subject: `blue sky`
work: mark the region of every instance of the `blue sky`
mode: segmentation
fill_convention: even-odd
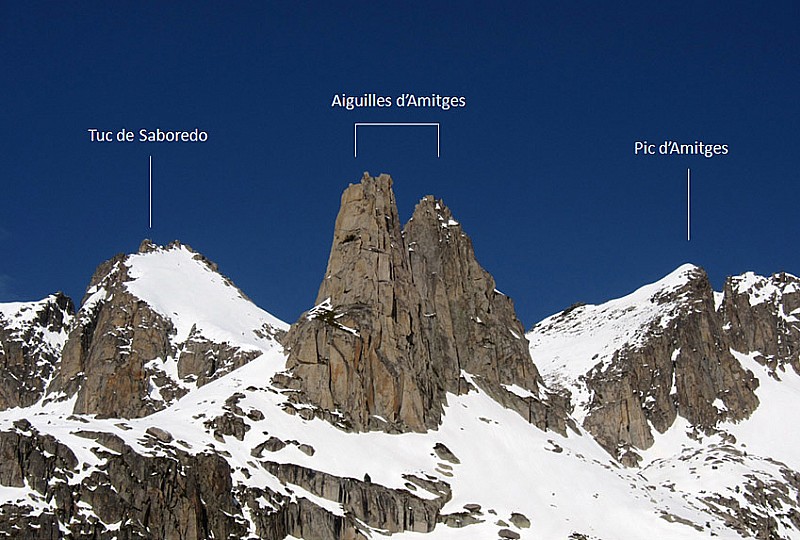
[[[116,253],[135,251],[143,237],[164,243],[178,238],[209,257],[260,306],[290,322],[311,305],[324,272],[341,191],[364,172],[392,174],[402,220],[408,219],[417,200],[428,193],[443,198],[472,238],[479,261],[495,276],[499,289],[512,296],[525,327],[577,301],[598,302],[621,295],[689,261],[704,267],[718,290],[726,276],[747,271],[800,273],[797,162],[800,80],[799,3],[614,3],[453,3],[165,2],[3,2],[0,6],[0,66],[4,75],[0,120],[0,176],[4,180],[0,222],[0,301],[31,300],[62,289],[78,302],[96,266]],[[329,107],[334,93],[396,95],[404,92],[466,96],[464,109],[376,109],[348,111]],[[87,128],[206,130],[210,140],[202,144],[102,144],[88,142]],[[727,143],[728,156],[634,156],[635,140]],[[353,157],[353,122],[438,122],[441,126],[441,158],[429,128],[371,128],[360,135],[358,159]],[[686,169],[692,167],[692,240],[686,241]],[[148,227],[148,156],[153,155],[153,228]]]

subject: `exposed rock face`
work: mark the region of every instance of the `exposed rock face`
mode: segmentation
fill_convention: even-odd
[[[169,336],[175,331],[171,323],[156,313],[143,301],[130,294],[125,286],[128,276],[124,256],[117,256],[99,267],[91,281],[75,326],[70,333],[64,349],[59,370],[50,388],[50,392],[67,396],[78,395],[74,410],[78,413],[96,414],[100,417],[141,417],[156,411],[159,407],[150,396],[149,379],[145,366],[148,362],[157,358],[165,358],[172,353]]]
[[[71,450],[51,436],[38,434],[25,419],[15,422],[16,431],[0,432],[0,485],[12,487],[21,487],[28,485],[46,496],[58,487],[49,483],[55,478],[60,483],[67,482],[68,476],[64,471],[72,471],[79,463]]]
[[[426,483],[426,488],[438,490],[439,497],[432,499],[423,499],[413,495],[407,490],[390,489],[373,483],[349,478],[342,478],[295,465],[265,462],[263,467],[282,480],[303,487],[315,495],[340,503],[346,512],[355,516],[361,521],[371,527],[391,533],[406,531],[423,532],[431,532],[436,524],[442,507],[450,498],[450,487],[443,483]],[[410,482],[418,482],[421,480],[411,477]]]
[[[797,277],[784,273],[776,274],[769,278],[748,273],[741,276],[730,277],[726,282],[724,290],[724,299],[720,308],[721,317],[724,324],[723,328],[730,340],[734,349],[743,352],[759,352],[761,362],[769,366],[774,372],[780,367],[790,366],[800,375],[800,281]]]
[[[218,343],[205,338],[194,328],[187,339],[180,347],[177,365],[177,371],[180,379],[196,381],[197,385],[201,386],[233,370],[242,366],[260,354],[258,351],[243,350],[228,343]]]
[[[47,383],[52,377],[71,322],[74,315],[74,308],[71,300],[60,292],[39,302],[20,303],[0,305],[0,410],[15,407],[25,407],[31,405],[40,399],[44,393]]]
[[[461,373],[469,374],[471,380],[502,404],[517,411],[530,422],[543,429],[552,429],[564,433],[569,402],[540,388],[541,379],[529,351],[529,345],[511,299],[497,290],[492,276],[477,262],[471,241],[442,200],[427,195],[419,202],[404,229],[404,238],[409,256],[413,280],[421,301],[417,314],[423,331],[422,335],[435,366],[443,367],[442,378],[446,391],[457,394],[464,392],[467,385]]]
[[[443,378],[449,386],[446,390],[457,393],[461,370],[478,377],[490,385],[515,384],[536,394],[540,380],[535,366],[531,360],[522,325],[516,316],[512,300],[498,291],[493,278],[477,262],[470,240],[442,201],[428,196],[420,201],[404,230],[411,265],[414,284],[419,293],[421,304],[418,314],[433,358],[448,369]]]
[[[239,538],[246,533],[239,507],[231,496],[231,471],[224,459],[212,454],[191,455],[171,449],[170,456],[148,457],[136,453],[116,436],[110,434],[86,432],[83,436],[96,439],[102,446],[95,450],[97,457],[105,462],[101,468],[82,479],[77,470],[78,461],[69,449],[51,437],[41,435],[24,422],[16,427],[29,432],[0,432],[0,455],[4,456],[0,470],[0,486],[31,486],[52,509],[37,517],[41,527],[57,520],[68,525],[73,538],[110,538],[115,535],[105,525],[117,523],[125,538],[174,538],[178,539]],[[13,533],[13,524],[31,520],[32,512],[21,506],[7,505],[0,523],[0,533]],[[51,537],[64,537],[60,533]]]
[[[390,176],[384,175],[375,178],[365,175],[361,183],[348,187],[343,194],[326,274],[317,296],[317,306],[302,317],[291,329],[284,342],[289,352],[287,367],[292,376],[277,381],[299,392],[293,398],[316,405],[324,416],[355,430],[423,431],[439,426],[446,392],[461,393],[470,388],[465,373],[497,399],[507,400],[544,428],[549,417],[539,397],[538,374],[530,358],[521,323],[517,320],[511,300],[495,290],[493,278],[476,262],[471,243],[442,202],[428,196],[420,202],[405,229],[401,230]],[[553,416],[549,423],[564,429],[563,413]],[[517,385],[517,393],[508,392],[503,385]],[[326,414],[334,410],[339,416]]]
[[[40,507],[37,511],[19,501],[4,505],[0,518],[0,534],[16,536],[20,530],[35,531],[34,538],[63,538],[65,529],[73,538],[173,538],[183,540],[248,537],[248,521],[254,525],[259,538],[280,540],[288,535],[309,540],[365,540],[365,527],[390,532],[412,531],[431,532],[438,521],[441,508],[451,498],[448,485],[409,476],[408,481],[436,494],[436,498],[421,498],[404,489],[392,489],[366,481],[339,477],[294,465],[262,461],[261,466],[282,481],[305,489],[344,508],[344,515],[334,514],[305,498],[291,498],[266,488],[247,487],[233,484],[234,471],[222,456],[212,453],[191,454],[169,445],[172,437],[158,427],[147,429],[154,438],[148,443],[155,451],[153,455],[137,453],[116,434],[96,431],[79,431],[74,435],[97,442],[92,450],[99,463],[87,472],[69,448],[50,435],[42,435],[25,420],[19,420],[12,431],[0,431],[0,486],[31,488]]]
[[[423,431],[437,425],[441,414],[442,388],[440,374],[432,372],[430,358],[422,343],[420,321],[415,315],[421,301],[412,281],[408,253],[404,244],[390,177],[373,178],[365,176],[360,184],[352,185],[345,190],[335,226],[333,244],[325,276],[317,296],[318,308],[303,316],[290,330],[284,342],[290,352],[287,363],[304,393],[303,398],[325,410],[340,412],[352,428],[359,430],[382,427],[384,418],[393,429]]]

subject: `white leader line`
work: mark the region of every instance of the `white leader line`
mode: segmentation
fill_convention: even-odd
[[[150,154],[149,159],[149,228],[152,228],[152,157]]]
[[[691,223],[690,218],[691,214],[690,213],[691,208],[690,203],[690,194],[691,170],[687,168],[687,241],[690,241],[691,236],[690,235],[690,227]]]
[[[358,126],[436,126],[437,130],[437,158],[440,158],[440,123],[354,123],[354,158],[357,158],[357,130]]]

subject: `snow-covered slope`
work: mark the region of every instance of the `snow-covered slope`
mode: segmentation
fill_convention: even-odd
[[[18,302],[0,303],[0,321],[5,329],[17,335],[21,335],[38,321],[41,323],[44,340],[55,347],[63,346],[66,335],[61,328],[53,328],[47,325],[46,320],[42,320],[42,313],[52,306],[59,303],[59,295],[53,294],[39,301],[27,302]],[[70,314],[66,311],[64,315],[69,318]]]
[[[63,358],[48,399],[67,399],[76,394],[75,412],[124,417],[143,416],[163,408],[188,391],[218,377],[279,346],[277,338],[289,326],[254,304],[207,260],[187,246],[177,243],[162,248],[145,241],[137,254],[119,256],[101,265],[93,279],[64,348]]]
[[[576,419],[583,423],[596,407],[610,396],[597,396],[593,391],[596,380],[631,377],[640,383],[638,397],[627,404],[640,402],[648,423],[652,396],[658,393],[660,362],[657,355],[672,343],[672,386],[668,395],[679,411],[661,432],[649,424],[654,437],[649,446],[640,448],[640,476],[658,491],[664,487],[685,505],[725,520],[743,534],[761,535],[766,528],[777,538],[797,538],[800,525],[797,514],[800,461],[800,440],[786,415],[800,405],[800,375],[794,367],[798,360],[798,279],[785,273],[767,278],[750,273],[728,279],[724,291],[706,294],[707,279],[699,268],[686,264],[657,282],[643,287],[625,297],[597,305],[580,305],[552,316],[535,325],[527,335],[532,356],[547,384],[572,393]],[[687,376],[680,377],[681,362],[696,362],[681,352],[679,340],[695,334],[714,336],[717,348],[727,346],[740,371],[751,374],[758,407],[735,421],[723,418],[727,405],[718,397],[706,397],[720,413],[718,422],[698,426],[680,415],[687,393],[675,385],[687,385]],[[630,357],[643,364],[630,366]]]
[[[746,354],[732,351],[742,364],[756,374],[760,383],[756,392],[760,401],[759,407],[747,421],[723,424],[721,428],[726,432],[732,434],[737,442],[745,451],[784,462],[796,471],[800,471],[800,430],[794,428],[793,413],[800,404],[800,375],[791,368],[779,369],[777,373],[756,360],[758,353]]]
[[[48,352],[55,353],[59,352],[65,343],[67,336],[66,329],[72,320],[71,306],[62,301],[63,296],[57,295],[51,295],[39,301],[26,302],[0,303],[0,326],[12,338],[27,340],[31,345],[36,345],[46,348]],[[32,327],[36,335],[34,336],[29,335]],[[56,320],[53,310],[58,312],[58,320]]]
[[[132,255],[125,260],[130,280],[125,283],[127,290],[144,301],[160,315],[172,321],[177,333],[173,339],[178,343],[186,341],[193,330],[208,339],[217,342],[226,342],[245,347],[271,349],[275,341],[268,337],[276,330],[287,330],[288,325],[255,305],[237,288],[188,247],[180,244],[164,249],[155,247],[146,252]]]
[[[656,325],[663,328],[676,317],[683,297],[678,293],[698,270],[695,265],[685,264],[655,283],[643,286],[627,296],[598,305],[578,304],[539,322],[527,333],[532,357],[547,385],[556,388],[566,389],[573,393],[574,416],[581,421],[585,418],[590,399],[589,392],[582,380],[595,366],[602,371],[611,361],[615,353],[627,345],[634,347],[643,344],[647,328]]]
[[[740,276],[736,276],[731,279],[732,288],[735,293],[747,295],[750,305],[755,306],[766,302],[779,303],[782,297],[800,292],[800,288],[797,282],[798,278],[789,274],[781,274],[787,280],[782,283],[776,283],[776,279],[757,275],[752,272],[746,272]],[[782,313],[783,317],[789,322],[799,322],[796,316],[800,311],[794,309],[791,313]]]

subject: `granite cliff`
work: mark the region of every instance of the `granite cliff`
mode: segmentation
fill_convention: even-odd
[[[501,402],[512,403],[528,420],[543,429],[550,427],[563,432],[567,421],[563,402],[549,403],[528,350],[528,344],[510,298],[497,291],[493,278],[477,263],[470,240],[443,201],[427,196],[420,201],[406,226],[401,228],[390,177],[386,174],[375,178],[365,175],[361,182],[345,189],[336,223],[328,266],[317,296],[317,305],[294,323],[286,338],[288,376],[281,376],[279,382],[294,390],[295,399],[314,405],[319,414],[353,430],[425,431],[439,426],[447,393],[460,394],[476,383]],[[506,389],[515,384],[516,394]]]

